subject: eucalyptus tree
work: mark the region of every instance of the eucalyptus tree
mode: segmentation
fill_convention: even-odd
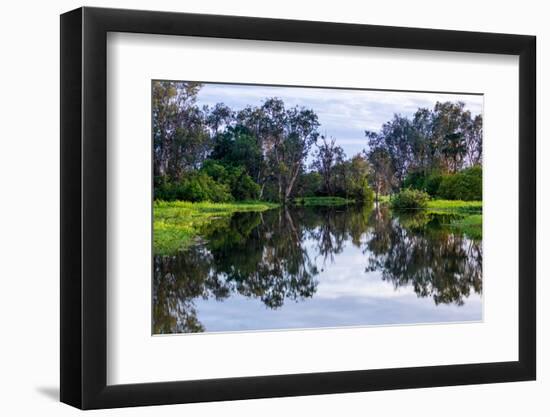
[[[437,102],[433,111],[434,126],[433,130],[434,140],[438,146],[442,160],[444,170],[450,172],[456,172],[462,168],[467,151],[466,134],[471,123],[471,116],[470,112],[464,110],[465,104],[462,102],[448,102]]]
[[[366,156],[371,168],[370,178],[370,182],[375,194],[375,201],[379,202],[379,196],[382,194],[387,194],[391,192],[394,187],[396,182],[395,180],[393,164],[390,155],[381,139],[380,135],[374,132],[367,131],[366,134],[369,141],[369,148],[366,152]]]
[[[311,148],[317,139],[319,123],[318,118],[314,111],[298,106],[287,109],[281,99],[275,98],[268,98],[259,108],[247,107],[237,114],[237,123],[244,125],[256,139],[262,150],[264,163],[257,181],[263,186],[268,179],[272,179],[276,182],[278,199],[283,202],[289,201],[298,176],[303,170],[306,158]]]
[[[323,191],[328,195],[333,195],[336,170],[337,164],[342,164],[345,158],[345,154],[343,148],[337,145],[334,138],[327,140],[327,136],[321,136],[321,144],[317,143],[317,149],[314,154],[314,159],[311,167],[320,174],[323,180]]]
[[[470,111],[465,109],[464,102],[436,102],[434,109],[420,108],[409,118],[397,114],[389,121],[383,124],[379,131],[366,131],[369,160],[373,166],[373,183],[376,192],[382,188],[400,188],[406,178],[412,174],[425,178],[432,173],[455,173],[465,168],[481,164],[482,158],[482,115],[473,116]],[[387,173],[390,169],[394,173],[391,181]]]
[[[152,88],[153,140],[154,176],[166,176],[172,180],[178,180],[184,172],[198,168],[210,150],[210,136],[206,127],[204,111],[196,105],[197,94],[201,87],[201,83],[189,82],[155,81]]]
[[[468,127],[465,133],[466,144],[467,148],[467,161],[470,166],[479,165],[482,163],[482,149],[483,119],[482,115],[477,115],[472,119],[470,121]]]
[[[212,136],[217,136],[219,132],[220,128],[228,127],[234,119],[234,113],[232,109],[223,103],[218,103],[212,108],[207,107],[209,106],[205,106],[204,110],[207,115],[206,118],[206,122],[211,131]]]
[[[306,159],[311,148],[317,140],[319,123],[317,114],[312,110],[297,106],[286,111],[287,122],[283,136],[275,141],[271,155],[274,162],[274,170],[278,179],[280,200],[286,202],[290,199],[292,191],[298,176],[303,169]]]

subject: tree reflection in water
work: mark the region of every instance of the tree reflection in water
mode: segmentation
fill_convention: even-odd
[[[432,297],[436,305],[440,303],[462,305],[472,290],[481,294],[482,284],[482,248],[481,241],[474,241],[459,233],[452,233],[444,226],[449,224],[453,215],[434,214],[423,212],[405,213],[392,217],[388,210],[374,210],[372,215],[375,219],[366,245],[368,256],[367,271],[380,271],[384,280],[392,282],[395,288],[412,285],[418,297]]]
[[[384,207],[333,207],[276,209],[261,213],[238,213],[227,219],[219,219],[208,226],[203,232],[204,241],[173,256],[155,256],[153,284],[153,330],[155,334],[197,332],[206,331],[198,318],[194,301],[201,298],[222,301],[235,294],[259,300],[269,309],[282,308],[286,302],[296,302],[313,297],[316,292],[318,283],[316,277],[325,265],[332,262],[351,245],[361,249],[365,257],[365,272],[377,271],[383,280],[390,282],[396,287],[411,286],[418,297],[432,297],[436,305],[449,304],[462,305],[471,292],[481,293],[482,244],[448,228],[451,217],[423,212],[396,215]]]

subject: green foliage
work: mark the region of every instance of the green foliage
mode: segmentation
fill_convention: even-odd
[[[395,114],[393,119],[383,124],[379,131],[365,131],[368,142],[368,157],[373,167],[373,181],[378,194],[384,194],[392,189],[409,187],[425,191],[434,196],[437,192],[439,179],[435,176],[430,182],[420,172],[440,171],[447,173],[455,173],[464,167],[479,165],[482,159],[482,127],[483,121],[481,115],[473,116],[463,102],[437,102],[433,109],[419,108],[411,118]]]
[[[183,200],[193,202],[205,201],[216,202],[230,202],[234,199],[231,193],[230,187],[226,184],[218,182],[204,172],[196,172],[186,175],[181,181],[173,182],[161,181],[155,188],[155,199],[170,201],[179,200]]]
[[[427,205],[427,208],[433,211],[449,211],[466,212],[470,213],[475,212],[482,212],[482,201],[473,201],[451,200],[443,200],[439,199],[437,200],[430,200]]]
[[[404,188],[408,188],[425,191],[432,197],[442,198],[449,200],[462,200],[469,201],[482,199],[482,169],[479,165],[463,170],[457,173],[441,174],[435,170],[427,175],[418,171],[409,173],[403,182]]]
[[[210,157],[226,166],[240,166],[244,167],[250,176],[256,178],[259,176],[262,166],[262,152],[257,140],[245,127],[239,126],[234,127],[229,127],[226,132],[216,137],[213,151]]]
[[[353,199],[357,201],[364,202],[370,202],[374,201],[374,192],[369,185],[367,178],[364,178],[358,182],[354,182],[349,185],[348,190],[348,196]]]
[[[204,161],[202,166],[201,171],[209,176],[216,181],[220,182],[224,182],[227,178],[227,171],[224,165],[217,161],[210,159]]]
[[[419,190],[424,190],[424,186],[425,176],[423,172],[415,171],[408,173],[403,183],[403,187],[405,188],[409,188]]]
[[[431,197],[437,197],[439,189],[443,176],[438,171],[434,171],[427,174],[418,171],[414,171],[409,173],[405,179],[403,184],[403,188],[410,188],[427,192]]]
[[[299,106],[289,107],[280,98],[268,97],[258,106],[250,106],[237,110],[219,102],[213,107],[197,105],[198,94],[203,85],[193,82],[154,81],[152,90],[154,194],[156,199],[172,200],[225,202],[255,199],[285,202],[302,197],[335,196],[362,202],[368,202],[385,195],[407,188],[428,193],[431,197],[453,200],[482,200],[482,118],[472,115],[461,102],[438,102],[432,109],[420,108],[410,117],[397,114],[377,131],[366,131],[368,149],[348,159],[336,140],[319,135],[320,122],[314,110]]]
[[[422,209],[428,206],[429,195],[423,191],[411,189],[404,189],[394,196],[393,196],[391,200],[391,204],[392,208],[397,209]]]
[[[245,172],[243,168],[238,168],[231,171],[230,180],[231,193],[236,200],[247,200],[254,199],[258,198],[260,190],[260,186],[254,182],[250,176]]]
[[[316,144],[317,148],[313,155],[314,159],[311,167],[318,172],[322,180],[321,190],[324,195],[334,195],[334,192],[338,185],[337,183],[336,185],[338,173],[340,172],[345,159],[345,154],[343,148],[336,145],[336,139],[333,138],[329,140],[324,136],[321,136],[321,142]]]
[[[476,200],[482,200],[482,169],[478,165],[464,170],[455,174],[448,174],[443,176],[437,194],[442,198],[452,200],[463,200],[467,201]]]
[[[443,177],[440,173],[436,172],[433,172],[427,176],[424,181],[424,191],[426,191],[429,195],[433,197],[437,196],[440,185]]]
[[[368,160],[362,154],[357,154],[348,161],[345,165],[347,169],[345,185],[345,192],[346,196],[362,202],[372,202],[374,199],[374,192],[369,184],[369,179],[370,169]]]
[[[152,102],[153,164],[155,176],[168,176],[171,181],[175,181],[200,164],[211,146],[211,141],[205,121],[205,112],[196,105],[196,98],[202,84],[191,82],[154,81],[152,87]]]
[[[205,173],[219,183],[229,187],[231,194],[235,200],[252,200],[258,198],[260,188],[246,172],[245,168],[241,166],[225,166],[214,160],[206,160],[202,167],[201,172]]]
[[[318,172],[312,171],[313,172],[304,173],[298,177],[296,188],[297,194],[303,197],[313,197],[318,195],[321,190],[322,185],[323,181],[322,176]]]

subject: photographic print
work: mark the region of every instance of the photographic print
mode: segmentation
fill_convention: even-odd
[[[483,94],[451,93],[236,84],[170,80],[152,80],[153,257],[152,276],[152,334],[165,334],[306,329],[358,326],[472,322],[483,320],[482,273],[482,190]]]

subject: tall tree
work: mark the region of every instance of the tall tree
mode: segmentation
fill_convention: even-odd
[[[438,146],[442,160],[443,167],[446,171],[455,172],[462,168],[467,149],[466,145],[465,136],[469,126],[471,118],[470,112],[464,110],[465,104],[462,102],[437,102],[434,108],[434,128],[433,132],[434,136],[434,141]]]
[[[371,166],[371,171],[370,180],[375,193],[375,199],[378,203],[380,194],[386,194],[391,192],[394,182],[393,168],[390,157],[386,150],[381,146],[375,146],[367,151],[367,158]]]
[[[401,115],[395,114],[393,119],[383,124],[381,131],[379,133],[367,132],[366,134],[369,141],[369,148],[380,146],[384,148],[394,170],[394,175],[398,184],[401,184],[405,178],[409,169],[413,164],[412,144],[414,138],[412,125],[409,119]]]
[[[191,82],[154,81],[152,91],[153,133],[154,167],[155,176],[166,176],[173,180],[179,179],[185,171],[197,168],[206,157],[210,147],[210,138],[205,123],[204,113],[196,104],[196,96],[202,84]]]
[[[353,156],[347,163],[348,171],[346,188],[348,195],[359,201],[372,200],[372,190],[369,185],[369,178],[371,174],[371,167],[366,157],[360,153]]]
[[[256,130],[261,144],[267,167],[266,177],[269,175],[275,179],[277,186],[277,193],[280,201],[285,202],[289,200],[295,183],[299,173],[303,171],[304,163],[310,149],[317,139],[318,135],[317,129],[319,124],[317,115],[312,110],[299,107],[286,109],[282,100],[277,98],[269,98],[263,104],[258,111],[253,109],[247,109],[244,115],[239,116],[249,122],[252,129]]]
[[[376,191],[390,183],[394,189],[402,186],[406,177],[412,174],[425,179],[431,172],[456,172],[466,167],[480,164],[482,159],[482,115],[473,118],[470,111],[466,110],[464,102],[437,102],[432,110],[425,108],[418,109],[410,119],[400,115],[394,115],[393,119],[383,124],[379,132],[366,131],[369,160],[375,166],[373,185]],[[393,178],[390,182],[386,170],[393,170]]]
[[[476,115],[474,118],[469,120],[468,127],[465,133],[466,144],[467,148],[467,161],[470,166],[476,165],[480,165],[482,161],[482,136],[483,128],[482,130],[483,120],[482,115]]]
[[[227,106],[223,103],[217,103],[213,108],[205,107],[206,118],[206,122],[212,133],[214,137],[218,135],[220,128],[227,127],[233,121],[234,117],[234,112]]]
[[[410,169],[421,172],[425,175],[432,168],[436,151],[431,141],[433,134],[433,116],[431,111],[426,108],[419,108],[414,114],[411,122],[412,128],[412,141],[411,145],[412,157],[412,161]]]
[[[317,149],[314,154],[314,159],[311,167],[319,172],[323,180],[323,191],[328,195],[333,195],[334,191],[335,168],[345,160],[345,154],[343,148],[336,145],[336,141],[334,138],[327,140],[326,136],[321,136],[321,143],[317,145]]]
[[[269,131],[266,125],[267,116],[262,108],[258,107],[248,106],[237,112],[235,117],[236,121],[236,129],[245,133],[255,140],[256,147],[260,152],[259,163],[255,172],[250,174],[260,186],[260,198],[263,196],[266,183],[272,174],[267,163],[267,153],[268,149],[266,145],[268,143]]]
[[[211,158],[235,167],[240,166],[244,167],[249,175],[255,179],[259,177],[263,162],[262,152],[256,140],[245,127],[238,125],[234,127],[227,127],[223,133],[218,134],[214,141],[214,146],[211,154]]]

